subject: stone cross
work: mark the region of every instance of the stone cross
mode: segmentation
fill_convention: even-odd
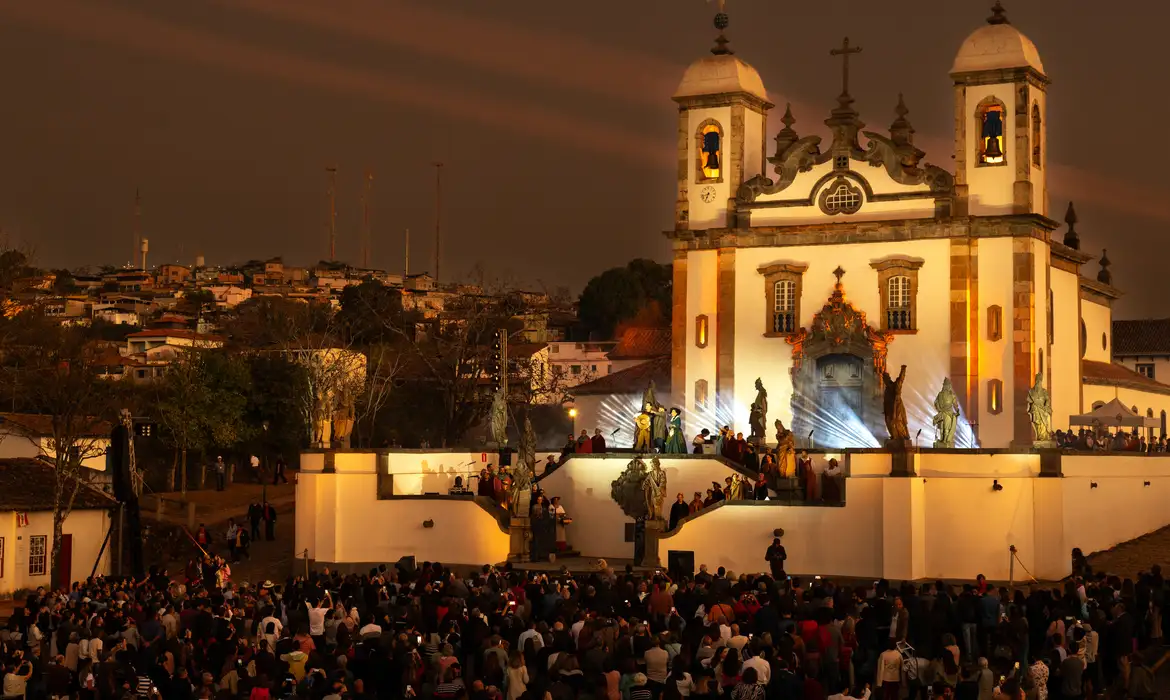
[[[849,41],[848,37],[845,37],[841,49],[832,49],[830,52],[831,56],[843,56],[843,86],[842,95],[849,95],[848,82],[849,84],[849,58],[851,54],[856,54],[862,51],[862,47],[851,47]]]
[[[832,273],[836,277],[837,281],[837,285],[841,285],[841,279],[845,273],[845,270],[839,265]]]

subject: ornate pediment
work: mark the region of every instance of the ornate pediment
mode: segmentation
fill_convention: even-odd
[[[828,301],[814,316],[809,328],[802,328],[787,338],[787,343],[793,346],[793,372],[798,371],[806,357],[818,357],[834,353],[872,354],[874,369],[880,379],[886,368],[887,348],[893,337],[890,332],[876,329],[868,324],[865,312],[858,309],[846,300],[840,277],[845,272],[839,268],[835,272],[838,276],[838,280]]]
[[[862,133],[869,139],[863,159],[873,167],[884,167],[888,176],[897,183],[905,185],[927,185],[932,192],[951,192],[953,188],[953,176],[942,168],[926,163],[919,167],[920,163],[925,154],[911,143],[899,142],[876,133],[867,131]]]

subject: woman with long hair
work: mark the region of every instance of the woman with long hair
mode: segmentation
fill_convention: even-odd
[[[508,665],[506,686],[507,694],[507,700],[518,700],[525,692],[530,681],[523,654],[517,650],[513,650],[510,655]]]

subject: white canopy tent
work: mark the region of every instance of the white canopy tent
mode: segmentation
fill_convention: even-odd
[[[1156,428],[1160,426],[1160,421],[1152,417],[1145,417],[1135,413],[1118,399],[1114,399],[1086,414],[1070,416],[1070,425],[1075,426],[1079,425],[1109,428]]]

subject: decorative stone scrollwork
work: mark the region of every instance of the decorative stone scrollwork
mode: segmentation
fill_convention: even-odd
[[[841,214],[851,215],[860,210],[865,198],[861,189],[857,187],[848,179],[844,177],[839,177],[823,188],[818,198],[818,205],[822,212],[830,216]]]
[[[928,185],[933,192],[950,192],[953,188],[953,176],[941,168],[927,163],[920,167],[919,165],[925,153],[909,143],[900,144],[887,137],[874,132],[862,132],[869,139],[865,153],[864,160],[874,167],[884,167],[892,180],[904,185]]]

